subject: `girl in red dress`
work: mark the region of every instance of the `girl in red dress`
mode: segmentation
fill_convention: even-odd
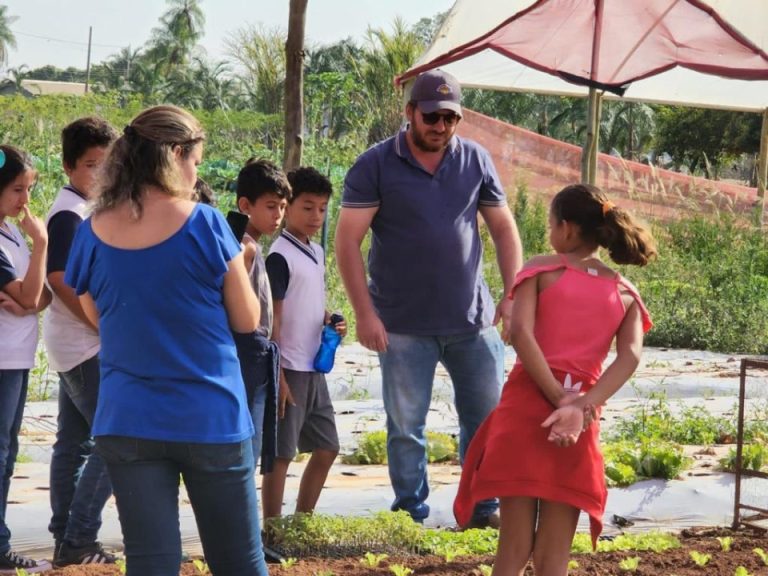
[[[518,274],[510,298],[514,299],[509,333],[501,335],[517,350],[517,361],[505,385],[499,405],[475,434],[466,455],[454,510],[459,525],[467,525],[476,501],[500,497],[501,528],[493,576],[521,576],[532,555],[537,576],[565,576],[580,509],[589,513],[593,546],[600,532],[607,493],[599,444],[599,408],[630,378],[639,363],[644,332],[651,328],[650,317],[634,286],[598,259],[599,247],[605,247],[614,263],[644,265],[656,254],[654,238],[624,210],[612,204],[598,188],[581,184],[565,187],[552,201],[550,212],[550,242],[557,254],[533,257]],[[616,358],[603,371],[602,366],[615,337]]]

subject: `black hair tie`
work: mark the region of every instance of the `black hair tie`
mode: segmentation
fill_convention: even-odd
[[[123,130],[123,134],[129,138],[134,136],[137,134],[136,130],[131,124],[125,126]]]

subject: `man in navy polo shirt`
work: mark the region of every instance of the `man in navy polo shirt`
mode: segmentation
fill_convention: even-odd
[[[439,69],[421,74],[415,81],[405,111],[409,124],[395,136],[376,145],[361,155],[347,174],[335,241],[337,264],[356,315],[358,339],[364,346],[379,353],[383,379],[383,396],[387,419],[389,472],[395,496],[392,510],[406,509],[416,521],[422,521],[429,515],[425,425],[437,363],[442,363],[452,378],[460,427],[460,458],[478,427],[498,402],[503,378],[503,344],[495,325],[502,318],[502,337],[508,338],[511,301],[503,297],[494,312],[493,300],[482,276],[482,245],[478,229],[478,212],[484,219],[493,240],[506,295],[523,260],[520,239],[501,184],[488,152],[476,143],[454,135],[461,117],[460,86],[455,78]],[[476,506],[472,527],[498,525],[497,502],[485,501]],[[360,244],[370,228],[372,234],[368,265],[370,281],[367,285]]]

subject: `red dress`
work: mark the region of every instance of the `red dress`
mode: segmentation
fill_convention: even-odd
[[[460,527],[469,523],[476,502],[493,497],[523,496],[565,503],[585,511],[589,514],[593,546],[602,529],[602,517],[607,497],[603,460],[599,447],[599,427],[597,422],[581,435],[575,445],[564,449],[547,440],[549,429],[540,425],[555,410],[518,361],[504,387],[499,405],[488,417],[475,434],[465,456],[458,493],[454,505],[454,513]],[[587,392],[599,378],[603,363],[626,312],[621,296],[620,287],[632,294],[640,307],[644,332],[651,328],[650,317],[635,288],[620,275],[610,278],[590,274],[570,266],[564,256],[559,264],[526,268],[518,274],[514,286],[543,272],[564,269],[562,276],[538,294],[534,335],[555,377],[569,389]]]

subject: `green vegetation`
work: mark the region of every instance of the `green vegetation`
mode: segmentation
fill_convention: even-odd
[[[485,564],[479,564],[478,568],[480,572],[481,576],[490,576],[492,575],[493,567]],[[571,569],[573,568],[569,562],[568,568]]]
[[[764,443],[756,443],[754,444],[744,444],[742,448],[742,468],[747,470],[760,471],[765,463],[768,449]],[[722,470],[734,472],[736,468],[737,453],[736,448],[731,448],[726,456],[719,461]]]
[[[639,438],[650,438],[683,444],[696,445],[725,444],[735,443],[737,434],[736,423],[732,417],[726,416],[717,417],[708,412],[702,405],[688,406],[681,403],[677,411],[672,410],[664,391],[653,393],[645,400],[627,417],[619,419],[608,435],[608,440],[635,440]],[[744,437],[746,442],[763,443],[768,434],[768,405],[762,402],[750,406],[745,415]],[[732,411],[736,412],[737,406]]]
[[[361,564],[367,567],[374,568],[378,567],[380,563],[384,560],[388,558],[388,554],[377,554],[369,552],[366,552],[364,556],[360,560]]]
[[[407,512],[380,512],[371,517],[349,516],[334,516],[318,514],[302,514],[270,519],[264,527],[269,532],[271,545],[281,552],[283,556],[298,557],[311,555],[330,556],[361,556],[367,552],[376,553],[397,553],[412,552],[417,549],[424,531],[421,525],[414,523]]]
[[[754,548],[753,551],[756,555],[760,558],[764,565],[768,566],[768,553],[767,553],[761,548]]]
[[[611,540],[602,540],[598,541],[597,552],[650,551],[659,553],[680,547],[680,542],[676,536],[672,534],[654,531],[645,533],[631,534],[622,534]],[[572,546],[572,552],[576,554],[592,553],[592,546],[589,534],[579,533],[575,536]]]
[[[457,532],[441,530],[425,530],[418,548],[425,552],[445,557],[449,554],[454,558],[466,555],[478,555],[495,554],[498,542],[498,531],[491,528],[473,529]]]
[[[654,318],[655,326],[646,339],[647,345],[689,348],[763,355],[768,351],[768,239],[758,225],[748,226],[723,215],[715,221],[697,217],[667,224],[663,230],[655,228],[660,245],[658,262],[645,268],[626,272],[638,286]]]
[[[673,410],[664,392],[654,392],[627,416],[617,420],[604,438],[605,475],[609,486],[628,486],[646,477],[674,478],[689,465],[690,461],[684,457],[681,445],[703,445],[735,443],[737,434],[735,420],[727,415],[716,417],[700,405],[690,406],[681,403],[677,410]],[[768,458],[768,419],[764,402],[750,407],[745,416],[745,443],[742,456],[743,468],[751,470],[761,470]],[[735,470],[736,448],[731,448],[726,456],[719,461],[722,470],[731,471]]]
[[[635,441],[639,438],[646,438],[683,444],[702,445],[731,442],[735,440],[736,434],[735,423],[728,419],[715,417],[701,405],[691,406],[681,405],[677,412],[672,411],[665,391],[653,393],[631,412],[629,416],[618,420],[608,435],[608,440],[620,440]]]
[[[610,442],[605,444],[603,448],[605,463],[606,480],[609,486],[626,486],[645,478],[654,478],[671,479],[676,478],[691,463],[683,454],[682,447],[676,444],[645,438],[641,438],[634,442],[626,441]]]
[[[296,557],[312,555],[333,557],[348,556],[359,556],[363,564],[379,563],[388,555],[400,555],[412,553],[422,553],[454,558],[466,555],[495,555],[498,541],[498,531],[492,528],[458,531],[427,529],[413,521],[405,511],[393,512],[381,512],[369,517],[343,516],[332,516],[321,514],[302,514],[269,520],[266,529],[270,535],[270,543],[285,556]],[[680,542],[674,534],[655,532],[619,535],[614,540],[599,540],[597,552],[651,551],[659,553],[680,547]],[[584,554],[593,552],[589,534],[579,532],[574,539],[571,551],[575,554]]]
[[[33,461],[32,457],[27,454],[23,452],[19,452],[16,457],[15,462],[16,464],[29,463],[33,462]]]
[[[702,567],[706,566],[709,562],[711,558],[711,554],[701,553],[697,551],[693,550],[689,552],[691,558],[698,567]]]
[[[387,453],[386,446],[387,434],[384,429],[363,434],[358,441],[358,446],[352,454],[343,457],[342,461],[347,464],[359,464],[370,465],[387,463]],[[427,431],[427,458],[429,463],[437,463],[454,461],[458,460],[458,440],[450,434]]]
[[[352,454],[343,456],[342,461],[346,464],[362,464],[367,465],[387,463],[386,439],[387,435],[385,430],[364,433],[359,439],[358,446]]]
[[[619,566],[622,571],[633,572],[637,571],[640,561],[640,557],[634,556],[636,557],[629,557],[624,559],[619,562]]]
[[[724,552],[730,552],[733,542],[733,537],[716,537],[721,546],[721,550]]]

